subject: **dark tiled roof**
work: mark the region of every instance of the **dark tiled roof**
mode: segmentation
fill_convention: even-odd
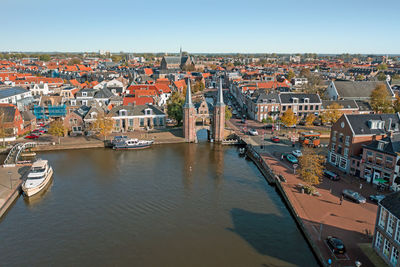
[[[318,95],[316,94],[297,93],[282,93],[279,95],[282,104],[288,104],[293,103],[292,99],[294,98],[298,98],[299,99],[299,103],[304,103],[304,99],[307,98],[309,99],[309,103],[321,103],[321,101]]]
[[[324,109],[325,109],[329,106],[334,103],[336,103],[344,107],[342,108],[344,109],[358,109],[358,105],[356,104],[355,100],[336,100],[338,101],[330,100],[322,100],[322,104],[321,108]]]
[[[376,87],[376,86],[380,84],[384,84],[386,87],[390,96],[392,93],[387,83],[386,82],[368,81],[335,81],[333,82],[340,98],[369,98],[372,92]]]
[[[275,101],[275,103],[280,103],[279,96],[279,95],[275,93],[271,93],[267,94],[266,92],[262,90],[258,90],[253,94],[254,100],[252,100],[256,103],[274,103],[274,99]]]
[[[396,152],[400,152],[400,133],[395,133],[390,137],[386,137],[384,138],[380,141],[374,141],[369,144],[364,146],[365,147],[370,149],[384,152],[389,154],[396,155]],[[383,149],[378,149],[378,145],[381,141],[385,142],[385,146],[384,144]]]
[[[94,98],[108,98],[108,99],[112,97],[114,94],[108,89],[101,89],[95,93]]]
[[[123,106],[117,106],[113,107],[109,113],[112,116],[119,116],[119,111],[122,110],[126,110],[129,117],[130,116],[141,116],[145,115],[145,109],[149,108],[153,110],[153,115],[165,115],[165,113],[160,110],[156,107],[152,105],[127,105]]]
[[[2,106],[0,103],[0,115],[4,114],[4,122],[9,123],[9,122],[13,122],[14,120],[16,109],[17,109],[16,106],[7,104],[5,105],[3,104]]]
[[[399,218],[400,218],[400,192],[396,192],[386,196],[384,199],[380,201],[380,204],[396,217]]]
[[[347,118],[353,130],[356,135],[379,135],[384,134],[389,130],[389,123],[391,118],[391,123],[390,129],[399,131],[400,125],[400,120],[398,114],[355,114],[345,115]],[[371,129],[368,124],[369,120],[376,121],[385,121],[384,129]]]
[[[29,91],[25,89],[20,87],[11,87],[9,88],[1,89],[0,92],[0,99],[5,98],[16,95],[22,94],[27,92]]]
[[[360,100],[355,100],[356,103],[359,108],[359,111],[372,111],[372,107],[370,106],[369,102]]]

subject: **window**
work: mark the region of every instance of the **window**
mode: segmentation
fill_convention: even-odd
[[[82,92],[82,96],[85,97],[87,96],[87,92]]]
[[[299,107],[300,112],[302,109],[303,111],[303,106],[301,104]]]
[[[376,163],[378,165],[382,165],[383,163],[383,156],[384,155],[380,154],[377,153],[375,157]]]
[[[331,148],[331,149],[334,153],[335,149],[335,143],[332,143]]]
[[[305,105],[304,110],[307,111],[308,110],[308,106],[306,105]]]
[[[388,239],[385,238],[383,250],[383,254],[387,257],[389,257],[390,253],[391,245]]]
[[[337,156],[333,153],[331,153],[331,158],[330,159],[331,163],[336,164]]]
[[[386,157],[385,167],[388,168],[392,168],[393,166],[393,158],[391,157]]]
[[[260,112],[263,112],[264,111],[264,107],[262,105],[260,108]]]
[[[334,141],[335,143],[336,139],[337,131],[333,131],[332,137],[332,141]]]
[[[394,266],[396,266],[398,261],[399,253],[399,252],[396,247],[393,247],[393,248],[390,261]]]
[[[348,148],[344,148],[344,155],[343,153],[344,157],[348,157],[349,148],[348,150]]]
[[[130,127],[133,127],[134,123],[134,121],[131,117],[128,121]]]
[[[340,157],[340,160],[339,167],[343,169],[346,169],[347,165],[347,159],[343,157]]]
[[[286,106],[282,106],[282,111],[286,111]]]
[[[382,242],[382,235],[378,230],[377,232],[375,244],[375,247],[379,249],[380,249]]]
[[[144,118],[140,118],[140,126],[143,127],[144,125]]]
[[[388,213],[386,209],[382,208],[381,207],[381,211],[379,219],[378,225],[383,228],[385,227],[387,217],[387,213]]]
[[[156,126],[157,124],[157,119],[155,116],[153,119],[153,125]]]
[[[305,98],[304,101],[304,103],[309,103],[309,98]]]
[[[315,107],[315,110],[319,110],[319,106],[317,104]]]
[[[373,153],[371,151],[367,151],[367,162],[372,163],[373,161]]]
[[[349,146],[350,142],[350,136],[346,136],[345,139],[345,145],[348,146]]]
[[[160,117],[159,120],[159,124],[160,126],[164,126],[164,118]]]
[[[394,240],[400,243],[400,220],[397,220],[396,230],[395,237],[394,239],[396,239]]]
[[[339,135],[339,142],[343,143],[343,135],[341,132]]]
[[[120,127],[120,120],[115,120],[115,125],[116,127]]]
[[[385,149],[384,148],[384,142],[380,142],[380,140],[378,144],[378,149],[381,150]]]
[[[342,154],[342,146],[340,145],[338,145],[337,149],[337,153],[340,154]]]
[[[389,213],[388,223],[387,226],[387,230],[386,230],[389,235],[392,236],[394,229],[394,217],[393,215]]]

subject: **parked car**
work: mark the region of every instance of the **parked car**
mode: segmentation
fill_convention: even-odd
[[[292,151],[292,154],[296,157],[301,157],[302,155],[302,154],[301,150],[296,150]]]
[[[385,195],[377,194],[375,195],[370,195],[369,198],[371,201],[378,203],[385,198]]]
[[[366,203],[366,198],[361,195],[357,192],[348,189],[344,189],[342,192],[343,196],[355,202],[360,204],[361,203]]]
[[[33,133],[24,137],[26,138],[24,139],[35,139],[39,138],[39,135]]]
[[[293,155],[291,154],[286,154],[285,156],[288,161],[293,164],[297,164],[298,162],[297,158]]]
[[[250,135],[254,136],[258,136],[258,134],[257,130],[253,129],[250,129],[249,132]]]
[[[268,124],[263,127],[266,129],[272,129],[273,127],[273,125],[272,124]]]
[[[340,180],[339,174],[338,176],[336,173],[335,173],[331,171],[325,169],[323,172],[324,176],[334,181]]]
[[[280,141],[279,137],[275,136],[274,135],[271,139],[271,141],[275,143],[279,143]]]
[[[37,135],[40,135],[46,132],[42,129],[36,129],[31,132]]]
[[[334,253],[340,254],[344,254],[346,251],[343,241],[336,237],[332,236],[328,236],[326,239],[326,242],[328,246],[332,251]]]

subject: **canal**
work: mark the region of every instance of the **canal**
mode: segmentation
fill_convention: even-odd
[[[45,193],[28,201],[21,196],[0,223],[0,266],[85,266],[89,265],[104,266],[254,266],[317,266],[317,262],[290,214],[274,188],[269,186],[254,164],[239,156],[235,147],[224,147],[206,143],[195,144],[181,144],[154,146],[150,149],[137,151],[117,151],[102,149],[59,151],[41,153],[40,157],[49,160],[55,171],[53,183]]]

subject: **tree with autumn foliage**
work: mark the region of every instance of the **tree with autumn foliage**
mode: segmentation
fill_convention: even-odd
[[[310,113],[309,113],[306,118],[305,121],[306,126],[312,126],[314,121],[315,121],[316,117],[314,114]]]
[[[299,159],[299,170],[298,174],[299,174],[302,180],[311,186],[317,185],[322,182],[323,171],[324,167],[324,156],[316,154],[314,149],[308,148],[303,148],[302,155]]]
[[[294,77],[295,79],[295,74],[292,70],[289,70],[288,74],[287,72],[287,80],[290,82]]]
[[[394,111],[396,112],[400,112],[400,96],[398,95],[396,95],[396,99],[393,104]]]
[[[371,101],[370,103],[373,110],[377,113],[393,113],[394,111],[391,96],[390,96],[386,87],[385,84],[381,83],[383,84],[378,84],[371,94]]]
[[[232,115],[232,114],[231,110],[229,106],[225,106],[225,121],[229,121],[231,119]]]
[[[342,115],[344,113],[340,110],[344,107],[335,102],[334,101],[331,105],[327,106],[325,110],[321,115],[321,119],[323,123],[328,123],[332,124],[336,122]]]
[[[60,120],[54,120],[56,121],[52,121],[49,126],[48,133],[54,136],[58,137],[58,143],[60,144],[61,141],[60,138],[66,135],[67,130],[64,125],[62,121]]]
[[[288,110],[284,112],[284,113],[281,117],[281,122],[285,125],[289,127],[296,124],[297,122],[297,118],[291,108],[288,109]]]
[[[91,126],[91,130],[104,137],[104,140],[106,140],[107,136],[111,133],[114,127],[114,120],[112,117],[108,116],[104,113],[100,114],[99,113],[96,119]]]

